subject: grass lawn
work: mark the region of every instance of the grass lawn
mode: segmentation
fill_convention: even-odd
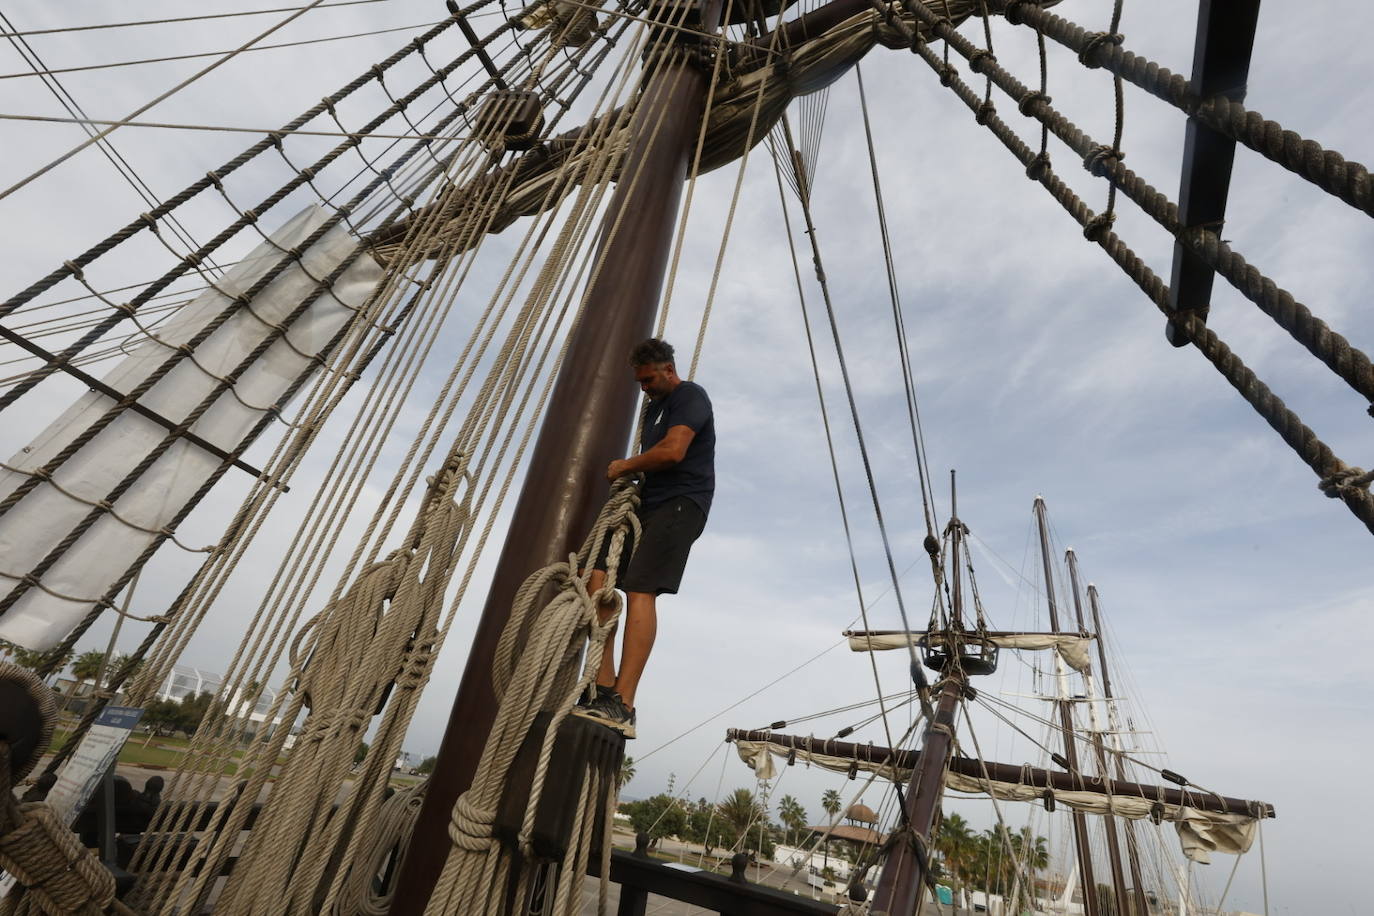
[[[117,762],[124,765],[175,768],[180,765],[189,742],[186,738],[173,736],[163,737],[152,737],[150,742],[147,735],[134,733],[122,749]],[[55,731],[50,751],[59,751],[66,743],[70,735],[69,731],[60,729]],[[232,763],[226,765],[223,772],[226,776],[237,773],[237,766]],[[233,755],[236,759],[242,756],[242,751],[235,751]]]

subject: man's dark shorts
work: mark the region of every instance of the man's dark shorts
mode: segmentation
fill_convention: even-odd
[[[650,510],[640,510],[642,542],[631,556],[633,534],[627,536],[620,560],[616,584],[623,591],[657,595],[677,593],[692,545],[705,528],[706,515],[691,497],[680,496]],[[606,571],[609,537],[593,568]]]

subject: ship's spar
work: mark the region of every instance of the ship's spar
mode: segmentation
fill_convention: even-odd
[[[919,631],[847,631],[850,647],[859,652],[921,647],[922,661],[940,675],[931,710],[925,678],[914,659],[911,672],[927,719],[919,751],[779,733],[773,730],[728,730],[727,736],[762,779],[774,773],[771,754],[793,765],[799,760],[853,776],[861,770],[906,786],[902,801],[902,820],[881,852],[885,859],[872,904],[872,913],[918,913],[923,889],[935,887],[931,858],[935,829],[948,789],[1017,801],[1042,803],[1051,811],[1057,802],[1071,808],[1078,880],[1085,914],[1103,912],[1095,878],[1087,812],[1103,817],[1115,913],[1148,913],[1133,827],[1135,820],[1175,821],[1187,847],[1216,848],[1235,854],[1248,850],[1256,821],[1276,815],[1269,803],[1228,797],[1192,786],[1186,778],[1166,769],[1159,774],[1174,785],[1138,783],[1125,778],[1126,753],[1114,748],[1115,777],[1108,765],[1108,754],[1096,716],[1090,664],[1083,643],[1096,641],[1108,708],[1113,707],[1096,590],[1089,591],[1095,631],[1087,631],[1081,605],[1076,555],[1070,550],[1067,557],[1078,625],[1076,633],[1060,631],[1044,500],[1036,498],[1035,510],[1052,632],[1018,633],[988,630],[980,610],[977,622],[966,618],[963,579],[965,526],[958,518],[956,501],[947,530],[950,609],[944,628]],[[1057,690],[1052,699],[1065,752],[1049,754],[1061,770],[998,762],[955,753],[960,707],[976,694],[970,677],[993,673],[1002,649],[1053,649]],[[1088,702],[1093,725],[1088,734],[1098,773],[1091,776],[1076,753],[1077,734],[1066,682],[1066,657],[1089,686]],[[1132,884],[1127,885],[1117,829],[1117,818],[1124,819]],[[1236,831],[1232,837],[1218,838],[1212,831]],[[1206,836],[1193,837],[1195,819]]]

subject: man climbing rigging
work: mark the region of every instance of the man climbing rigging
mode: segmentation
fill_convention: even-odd
[[[629,474],[643,474],[644,480],[638,514],[641,524],[640,541],[632,556],[628,539],[619,564],[616,585],[626,593],[622,658],[617,672],[614,633],[606,642],[597,679],[595,697],[573,711],[622,732],[628,738],[635,737],[635,694],[656,636],[656,596],[677,593],[692,544],[703,531],[714,492],[715,431],[711,404],[703,387],[677,376],[672,345],[652,337],[633,347],[629,360],[636,381],[649,400],[642,427],[640,454],[610,462],[606,476],[612,481]],[[605,586],[608,545],[596,561],[587,584],[592,593]],[[605,603],[598,609],[603,621],[613,613],[613,606]]]

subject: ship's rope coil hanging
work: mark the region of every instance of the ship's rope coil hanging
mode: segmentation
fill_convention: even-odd
[[[0,869],[17,879],[20,887],[0,900],[1,916],[95,916],[106,913],[134,916],[134,912],[115,899],[116,883],[110,872],[81,842],[46,802],[18,803],[12,792],[14,782],[23,778],[47,749],[57,720],[57,708],[52,692],[29,671],[10,664],[0,664],[0,681],[22,690],[32,701],[41,726],[35,745],[12,766],[14,748],[10,740],[0,739]]]
[[[483,913],[502,905],[513,856],[494,836],[493,828],[509,770],[539,711],[550,710],[553,715],[542,744],[520,836],[522,853],[531,855],[530,835],[559,727],[581,694],[592,688],[604,646],[619,621],[623,601],[615,589],[617,573],[627,534],[639,538],[638,485],[623,479],[617,482],[580,552],[532,573],[519,589],[493,659],[493,685],[500,707],[470,788],[459,797],[452,810],[449,835],[454,845],[426,911],[430,914]],[[586,871],[591,835],[598,820],[611,816],[617,789],[612,782],[606,797],[591,797],[590,772],[582,788],[574,832],[555,887],[545,891],[554,901],[553,912],[562,912]],[[587,592],[586,581],[590,563],[608,543],[605,586],[597,592]],[[603,903],[609,872],[609,843],[600,848]],[[522,870],[520,893],[525,893],[535,874],[529,868]],[[557,587],[557,593],[541,607],[537,603],[548,587]],[[602,623],[597,607],[613,607],[613,613]]]
[[[322,822],[350,769],[366,728],[392,689],[414,692],[425,678],[438,632],[438,620],[462,528],[468,523],[468,507],[455,498],[467,475],[460,455],[430,481],[430,492],[402,547],[364,572],[342,598],[311,620],[296,636],[289,683],[295,683],[296,705],[311,709],[291,752],[291,766],[283,770],[226,889],[228,912],[264,912],[272,906],[305,910],[329,864],[332,844],[315,844],[300,854],[301,820],[314,821],[316,831],[335,834],[353,821],[371,792],[353,792],[326,824]],[[274,741],[262,748],[251,768],[264,780],[281,750]],[[227,831],[216,843],[233,845],[238,831]],[[360,783],[383,789],[385,778]],[[374,741],[385,742],[388,722]],[[247,797],[255,797],[251,783]]]

